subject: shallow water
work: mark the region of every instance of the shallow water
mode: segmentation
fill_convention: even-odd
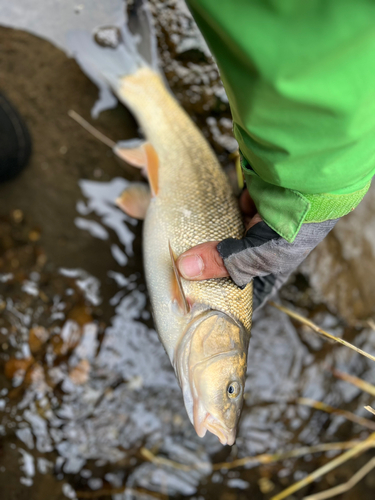
[[[235,447],[222,447],[214,435],[198,438],[186,415],[180,390],[168,359],[154,331],[142,270],[141,247],[141,224],[123,214],[113,202],[136,173],[117,165],[112,153],[81,130],[65,115],[72,105],[88,118],[97,92],[71,61],[49,43],[15,31],[2,29],[0,35],[8,45],[0,65],[7,75],[12,75],[14,61],[22,59],[26,45],[34,50],[30,65],[3,87],[29,122],[34,141],[34,154],[31,164],[21,177],[0,187],[0,499],[59,500],[65,498],[111,498],[115,500],[162,498],[223,500],[266,499],[326,462],[331,455],[310,455],[270,465],[214,470],[213,463],[324,442],[342,441],[368,435],[369,429],[294,403],[297,397],[310,397],[367,417],[363,406],[372,402],[371,397],[334,378],[328,368],[335,367],[373,382],[375,369],[371,362],[342,347],[328,344],[269,305],[255,315],[250,349],[245,404]],[[336,335],[343,336],[363,349],[375,352],[375,332],[368,327],[351,328],[336,318],[312,293],[308,283],[299,275],[283,290],[281,298]],[[185,107],[194,93],[200,96],[200,107],[193,97],[190,112],[199,124],[211,114],[216,124],[222,117],[204,89],[211,82],[182,80],[171,60],[166,73]],[[190,34],[192,27],[185,12],[170,32],[180,34],[173,47],[165,31],[176,16],[176,5],[169,1],[158,26],[159,44],[166,43],[163,59],[174,50],[183,54],[184,25]],[[101,116],[97,126],[116,140],[136,134],[134,124],[121,107]],[[348,479],[371,456],[370,452],[293,497],[297,499]],[[186,69],[212,65],[207,54],[197,62],[197,51],[206,52],[192,43],[195,37],[184,35],[188,49],[179,64]],[[370,475],[358,486],[338,499],[374,498],[375,478]],[[142,453],[144,448],[157,455],[192,467],[178,468],[148,461]],[[230,167],[230,147],[208,133],[217,152]],[[58,65],[54,71],[42,73],[43,64],[53,65]],[[66,93],[57,90],[57,79],[63,80]],[[39,67],[35,80],[25,77]],[[194,64],[185,59],[194,56]]]

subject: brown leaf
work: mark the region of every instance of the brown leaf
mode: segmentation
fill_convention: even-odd
[[[44,370],[41,364],[37,363],[36,363],[32,366],[31,366],[29,370],[27,370],[24,381],[24,383],[28,385],[33,384],[38,384],[42,382],[44,382],[45,378],[44,374]]]
[[[49,339],[49,333],[45,328],[41,326],[37,326],[37,327],[32,328],[29,333],[29,343],[30,349],[33,354],[37,353],[41,348],[44,343]]]
[[[6,362],[4,370],[5,375],[8,379],[12,379],[17,372],[21,371],[25,372],[30,366],[34,361],[34,358],[32,357],[20,359],[13,357]]]
[[[69,376],[73,383],[77,385],[81,385],[87,382],[87,381],[89,377],[89,373],[91,368],[88,360],[84,359],[83,359],[69,372]]]
[[[79,326],[84,326],[84,325],[93,321],[93,319],[90,313],[90,309],[87,306],[83,305],[77,305],[70,311],[67,318],[77,322]]]

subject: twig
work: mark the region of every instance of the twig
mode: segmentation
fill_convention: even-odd
[[[308,398],[297,398],[296,403],[314,408],[328,413],[342,416],[348,420],[368,428],[375,431],[375,422],[372,421],[363,417],[360,417],[351,412],[335,408],[322,402],[313,400]]]
[[[370,394],[375,397],[375,386],[355,376],[346,373],[336,369],[331,370],[334,376],[357,387],[361,390]]]
[[[368,353],[356,347],[352,344],[346,341],[327,332],[319,327],[311,321],[295,312],[287,308],[270,301],[269,304],[274,307],[285,313],[291,317],[310,327],[314,331],[327,338],[343,345],[368,358],[375,362],[375,357]]]
[[[320,444],[312,446],[305,446],[285,452],[280,451],[273,454],[262,454],[254,456],[250,456],[235,460],[231,462],[222,462],[214,464],[213,463],[212,470],[231,469],[243,466],[251,463],[256,465],[267,464],[290,458],[297,458],[309,454],[320,453],[328,451],[339,451],[352,448],[361,442],[357,440],[351,440],[353,441]],[[162,457],[155,456],[149,449],[141,448],[140,452],[145,459],[158,465],[170,467],[186,471],[195,470],[203,467],[207,467],[207,463],[199,463],[192,465],[181,464],[181,463]]]
[[[231,469],[243,466],[249,464],[267,464],[291,458],[296,458],[310,454],[321,453],[327,451],[339,451],[352,448],[360,442],[356,440],[352,441],[321,444],[313,446],[306,446],[298,448],[285,452],[277,452],[273,454],[263,454],[251,457],[246,457],[229,462],[224,462],[213,464],[213,470],[227,469]]]
[[[68,115],[78,123],[86,130],[91,134],[97,139],[112,149],[116,146],[116,143],[107,137],[99,131],[77,113],[73,110],[69,110]]]
[[[159,500],[167,500],[168,498],[167,496],[161,493],[154,492],[141,488],[130,488],[123,486],[119,488],[103,489],[91,491],[76,491],[76,497],[82,499],[90,499],[99,498],[103,496],[108,496],[113,495],[120,494],[126,491],[136,496],[142,495],[146,495],[152,498]]]
[[[91,491],[78,491],[80,490],[75,491],[77,499],[78,498],[87,499],[98,498],[102,496],[120,494],[124,492],[126,488],[126,486],[122,486],[124,487],[108,489],[103,489]]]
[[[370,406],[365,406],[364,408],[368,411],[375,415],[375,410]]]
[[[352,488],[368,474],[375,466],[375,457],[374,457],[350,478],[347,482],[327,490],[320,493],[311,495],[303,498],[303,500],[325,500],[346,492]]]
[[[199,463],[194,466],[179,463],[169,459],[162,457],[155,456],[149,449],[142,447],[140,450],[141,455],[147,460],[154,463],[158,465],[166,466],[185,471],[190,471],[195,468],[199,468]]]
[[[372,433],[367,439],[359,444],[323,466],[319,468],[311,474],[302,479],[275,496],[272,497],[271,500],[282,500],[286,498],[310,483],[352,458],[370,448],[375,447],[375,433]]]

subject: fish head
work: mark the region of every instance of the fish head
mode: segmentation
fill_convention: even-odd
[[[243,401],[246,362],[245,355],[237,352],[230,355],[225,354],[217,355],[213,359],[209,359],[200,366],[196,367],[193,374],[195,393],[193,398],[194,402],[193,406],[194,426],[198,435],[202,437],[209,431],[217,436],[222,444],[233,445],[236,437],[237,427],[241,412]]]
[[[231,445],[235,442],[237,427],[243,403],[245,379],[247,363],[248,337],[244,328],[231,318],[220,312],[212,311],[202,316],[191,328],[190,340],[185,346],[185,353],[181,353],[180,382],[183,392],[186,409],[198,435],[202,437],[209,431],[218,437],[221,443]]]

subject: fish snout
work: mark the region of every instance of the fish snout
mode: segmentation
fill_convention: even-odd
[[[221,445],[227,445],[231,446],[234,444],[236,437],[236,428],[232,429],[225,428],[225,426],[215,419],[209,414],[206,419],[206,429],[213,434],[217,436],[220,441]]]
[[[227,428],[210,414],[202,408],[195,408],[194,415],[194,427],[196,431],[198,436],[202,438],[205,436],[207,431],[208,431],[217,436],[222,445],[227,445],[231,446],[234,444],[236,437],[236,428],[230,429]]]

